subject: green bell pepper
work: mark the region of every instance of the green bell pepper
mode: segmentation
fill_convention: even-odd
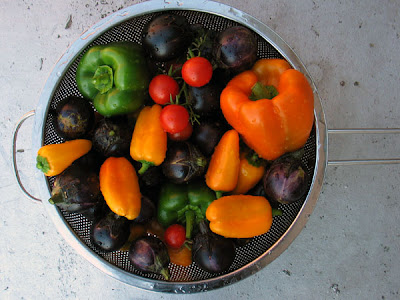
[[[147,67],[145,58],[141,46],[133,42],[114,42],[104,45],[100,45],[92,46],[82,57],[78,65],[76,73],[76,80],[78,89],[85,98],[93,101],[93,105],[100,114],[107,117],[135,112],[143,103],[147,94],[150,77]]]
[[[175,223],[186,223],[186,236],[189,240],[191,237],[193,226],[201,221],[205,218],[206,211],[208,207],[216,198],[215,194],[204,182],[196,181],[197,182],[192,182],[186,185],[184,184],[180,185],[171,183],[164,184],[161,189],[158,205],[157,217],[159,222],[162,226],[167,227]]]

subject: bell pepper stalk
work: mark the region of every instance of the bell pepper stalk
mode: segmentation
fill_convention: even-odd
[[[214,150],[205,176],[207,186],[216,192],[218,198],[222,196],[222,193],[232,191],[236,186],[238,181],[240,164],[240,158],[239,135],[237,131],[232,129],[224,133]]]
[[[167,134],[163,129],[161,125],[160,116],[162,108],[159,104],[155,104],[152,106],[145,106],[140,112],[135,124],[130,146],[130,154],[133,159],[141,163],[142,165],[138,173],[143,174],[149,167],[160,165],[164,160],[166,156],[167,146]]]
[[[157,218],[159,223],[165,228],[175,223],[185,224],[186,228],[186,238],[191,240],[193,228],[203,220],[205,219],[205,214],[208,207],[216,198],[214,192],[205,185],[203,181],[195,181],[186,185],[180,184],[175,184],[168,182],[162,186],[160,194],[157,212]]]
[[[141,46],[133,42],[114,42],[104,45],[96,45],[91,47],[82,57],[79,62],[76,73],[76,81],[78,89],[85,98],[93,101],[93,105],[100,114],[107,117],[135,112],[144,102],[150,80],[150,76],[147,68],[145,58]]]
[[[281,59],[261,59],[255,63],[252,69],[243,72],[235,76],[227,85],[221,93],[220,102],[221,108],[225,118],[232,127],[239,132],[246,144],[265,160],[273,160],[288,152],[294,151],[304,146],[310,134],[314,120],[314,98],[312,88],[304,75],[299,71],[290,68],[289,64]]]

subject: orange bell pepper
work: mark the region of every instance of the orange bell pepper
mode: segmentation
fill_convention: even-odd
[[[130,148],[130,154],[133,159],[142,163],[142,167],[137,173],[142,174],[151,166],[158,166],[164,161],[167,149],[167,134],[163,129],[161,125],[160,118],[162,107],[155,103],[153,106],[146,106],[141,111],[136,122],[132,137]]]
[[[100,183],[100,189],[109,208],[116,214],[120,216],[123,216],[130,220],[134,219],[139,215],[141,207],[141,194],[137,175],[134,167],[125,157],[108,157],[101,166],[99,175]]]
[[[258,156],[255,158],[251,154],[253,153],[245,151],[240,154],[240,158],[239,175],[236,187],[231,193],[235,195],[248,193],[247,192],[251,189],[260,181],[263,176],[265,171],[265,167],[263,163]]]
[[[217,192],[217,198],[223,192],[231,191],[236,187],[238,179],[239,173],[240,156],[239,151],[239,135],[237,131],[232,129],[225,132],[215,149],[210,161],[205,177],[207,186]]]
[[[314,100],[312,88],[304,75],[299,71],[292,69],[287,69],[288,65],[278,59],[263,59],[256,62],[253,69],[239,74],[230,81],[222,92],[220,98],[221,109],[228,123],[241,134],[245,143],[261,157],[267,160],[273,160],[288,152],[294,151],[304,146],[310,134],[314,120]],[[273,85],[278,82],[276,88],[266,87],[257,83],[262,82]]]
[[[207,209],[206,213],[206,217],[210,222],[210,230],[215,233],[228,238],[249,238],[266,233],[270,229],[273,220],[272,211],[270,204],[266,198],[261,196],[241,195],[231,195],[229,196],[224,196],[212,202]]]

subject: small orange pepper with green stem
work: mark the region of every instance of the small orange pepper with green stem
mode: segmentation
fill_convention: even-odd
[[[164,161],[167,149],[167,134],[163,129],[161,125],[160,116],[162,108],[159,104],[155,104],[152,106],[147,106],[142,109],[136,122],[132,137],[130,148],[130,155],[134,160],[143,163],[138,173],[142,174],[151,166],[158,166]]]

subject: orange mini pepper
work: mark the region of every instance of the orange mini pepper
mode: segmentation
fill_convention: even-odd
[[[141,194],[137,175],[134,167],[125,157],[108,157],[101,166],[99,175],[100,183],[100,189],[107,204],[112,211],[119,216],[123,216],[130,220],[134,219],[139,215],[141,207]]]
[[[240,156],[239,155],[239,133],[233,129],[225,132],[216,147],[210,161],[205,177],[207,186],[213,190],[218,192],[217,196],[222,192],[232,191],[236,187],[238,179],[239,173]]]
[[[267,160],[273,160],[288,152],[294,151],[304,146],[310,134],[314,120],[314,100],[312,88],[304,75],[298,71],[290,68],[281,59],[263,59],[256,62],[252,70],[245,71],[236,76],[230,81],[222,92],[220,98],[221,109],[228,123],[241,134],[245,143],[261,157]],[[269,87],[258,82],[271,84]],[[278,84],[275,89],[274,84]]]
[[[260,181],[263,176],[265,171],[265,167],[262,161],[259,159],[257,155],[251,155],[251,152],[244,151],[240,155],[240,159],[239,174],[237,184],[235,188],[230,194],[245,194],[251,189]]]
[[[142,167],[137,173],[142,174],[151,166],[158,166],[164,161],[167,149],[167,134],[163,129],[161,125],[160,118],[162,107],[155,103],[153,106],[146,106],[141,111],[136,122],[132,137],[130,148],[130,154],[133,159],[142,163]]]
[[[76,139],[57,144],[51,144],[43,146],[38,150],[36,167],[40,170],[47,176],[55,176],[61,173],[68,167],[76,160],[86,154],[91,150],[92,146],[92,141],[85,139]]]
[[[229,196],[224,196],[212,202],[207,209],[206,213],[206,217],[210,222],[210,230],[219,235],[229,238],[249,238],[266,233],[270,229],[273,220],[272,211],[270,204],[266,198],[261,196],[243,195],[231,195]]]

